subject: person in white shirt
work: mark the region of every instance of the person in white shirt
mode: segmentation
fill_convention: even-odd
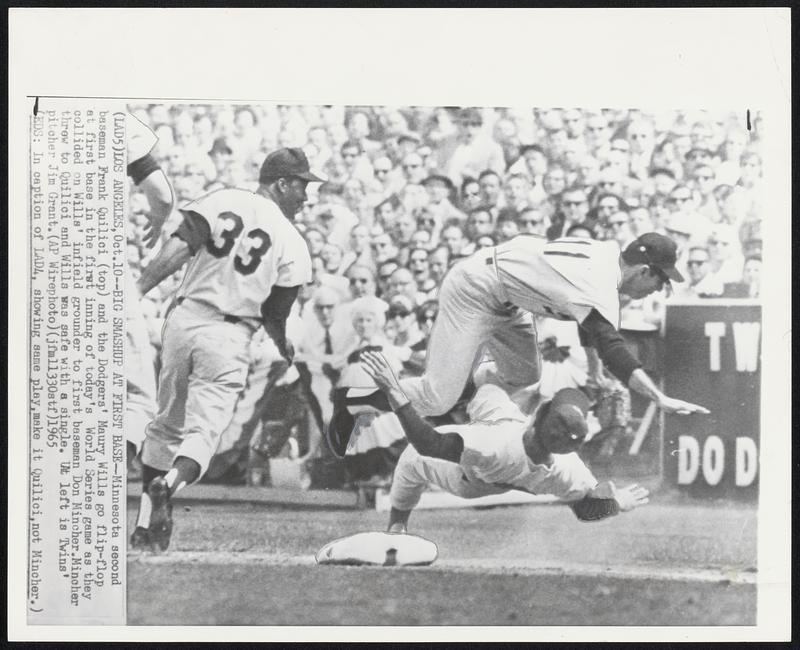
[[[619,489],[610,481],[599,482],[575,453],[588,433],[586,418],[590,400],[579,389],[565,388],[539,407],[532,418],[525,417],[497,385],[486,383],[479,387],[468,408],[471,418],[467,424],[432,427],[419,416],[401,387],[389,363],[378,352],[364,352],[361,357],[363,368],[383,391],[410,444],[403,452],[395,469],[390,495],[391,505],[388,527],[389,532],[406,533],[410,515],[428,485],[433,484],[462,498],[472,498],[518,490],[534,494],[550,494],[558,497],[571,508],[580,521],[594,521],[603,519],[648,503],[648,490],[637,485]]]

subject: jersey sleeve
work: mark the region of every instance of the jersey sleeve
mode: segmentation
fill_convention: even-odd
[[[291,229],[281,256],[277,264],[278,275],[275,285],[285,287],[298,286],[308,284],[311,280],[311,261],[306,243],[291,225]]]
[[[564,502],[572,502],[582,500],[597,484],[597,480],[577,454],[573,453],[553,455],[553,463],[550,474],[546,482],[545,491],[558,497]]]
[[[128,160],[129,165],[149,154],[158,141],[157,137],[150,128],[130,113],[126,113],[126,133]]]
[[[207,224],[209,231],[213,231],[221,209],[215,193],[211,193],[190,202],[178,209],[187,218],[190,214],[192,219],[202,218]]]

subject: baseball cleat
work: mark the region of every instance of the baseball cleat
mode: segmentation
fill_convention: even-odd
[[[169,545],[173,526],[172,515],[172,505],[170,499],[169,490],[165,477],[157,477],[151,481],[148,487],[148,491],[152,504],[152,510],[149,529],[148,528],[152,550],[156,552],[166,551]]]
[[[129,550],[141,550],[145,549],[149,550],[151,547],[151,541],[149,531],[148,529],[141,526],[137,526],[130,537],[129,546]]]

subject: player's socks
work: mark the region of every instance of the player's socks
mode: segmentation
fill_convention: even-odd
[[[348,388],[346,396],[346,403],[348,411],[354,414],[362,410],[354,407],[363,406],[370,406],[381,411],[392,411],[387,397],[382,390],[373,388]]]
[[[171,470],[168,471],[165,478],[171,496],[181,489],[197,480],[200,476],[200,465],[194,460],[180,455],[175,461]]]
[[[139,510],[137,516],[136,527],[148,528],[150,524],[150,519],[152,511],[152,503],[149,495],[146,491],[142,493],[140,499]]]
[[[155,478],[164,475],[164,472],[147,465],[143,465],[142,472],[142,482],[143,484],[136,524],[137,527],[148,528],[150,524],[150,520],[152,511],[152,503],[148,491],[148,487],[151,481]]]

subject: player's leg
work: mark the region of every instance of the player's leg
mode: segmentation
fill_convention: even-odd
[[[161,365],[156,416],[147,428],[142,450],[143,473],[142,478],[142,492],[136,526],[131,542],[132,547],[151,546],[149,532],[154,508],[150,488],[154,481],[164,476],[171,467],[181,440],[184,421],[188,379],[191,369],[192,337],[192,324],[180,310],[175,310],[168,317],[163,331]],[[160,501],[163,501],[160,488],[157,496],[159,512],[165,512],[170,509]]]
[[[192,354],[192,367],[189,375],[182,440],[175,454],[175,462],[165,477],[171,494],[199,479],[206,470],[223,432],[230,423],[236,403],[245,384],[249,363],[249,345],[250,333],[244,326],[225,323],[207,324],[196,336]]]
[[[423,492],[428,484],[427,480],[420,471],[421,458],[414,448],[409,445],[402,453],[395,468],[390,493],[391,510],[387,528],[388,532],[403,533],[407,532],[408,521],[412,510],[418,503]]]
[[[527,312],[519,312],[514,316],[505,319],[496,327],[486,345],[487,351],[496,365],[498,378],[501,380],[502,386],[513,398],[515,394],[540,380],[541,363],[535,324],[532,315]]]
[[[475,286],[471,277],[466,276],[465,271],[456,265],[446,277],[440,293],[440,306],[427,348],[426,369],[423,376],[401,380],[401,386],[416,410],[423,416],[441,415],[451,409],[462,393],[480,352],[482,345],[490,336],[499,319],[488,310],[486,296],[482,296],[480,286]]]

